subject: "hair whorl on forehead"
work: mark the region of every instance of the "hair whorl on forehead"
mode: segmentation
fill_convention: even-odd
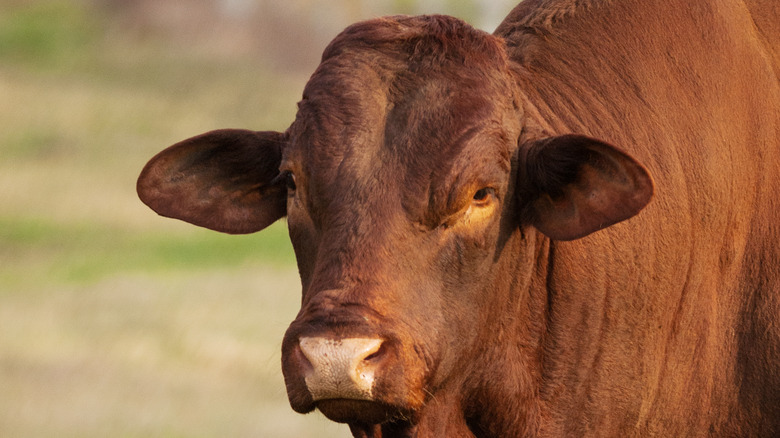
[[[357,23],[349,27],[336,37],[324,51],[322,61],[346,52],[369,50],[396,58],[400,57],[410,63],[421,62],[440,64],[451,62],[465,63],[489,60],[493,63],[507,64],[506,55],[500,39],[483,31],[479,30],[456,18],[442,15],[429,15],[425,16],[401,16],[385,17]]]

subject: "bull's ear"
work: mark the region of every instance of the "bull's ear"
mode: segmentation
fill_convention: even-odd
[[[629,155],[610,145],[595,139],[576,135],[564,135],[522,144],[518,166],[518,193],[525,219],[541,232],[554,240],[574,240],[632,217],[648,204],[653,194],[654,188],[652,178],[644,167]]]
[[[141,200],[160,215],[183,220],[196,225],[227,233],[238,234],[249,233],[261,230],[286,215],[286,187],[284,182],[277,179],[283,147],[286,141],[285,135],[277,132],[258,132],[242,130],[216,130],[178,143],[164,150],[149,161],[141,173],[137,183],[137,191]]]

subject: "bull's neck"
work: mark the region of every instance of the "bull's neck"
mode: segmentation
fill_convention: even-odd
[[[524,135],[528,138],[573,133],[599,138],[624,130],[627,116],[626,109],[647,111],[646,90],[648,79],[648,68],[664,56],[663,49],[670,44],[661,33],[649,33],[636,37],[639,24],[656,20],[654,8],[663,7],[650,0],[643,2],[582,1],[572,2],[564,0],[541,6],[535,1],[523,2],[496,31],[496,35],[505,39],[507,53],[523,104]]]
[[[544,338],[546,331],[547,294],[547,276],[551,248],[549,239],[532,229],[523,231],[517,229],[508,240],[497,263],[494,281],[484,295],[489,302],[484,303],[485,312],[478,339],[491,339],[477,347],[479,355],[476,386],[471,392],[471,398],[463,404],[468,418],[470,408],[479,413],[478,417],[468,419],[470,426],[477,436],[537,436],[543,408],[539,396],[541,382]],[[516,409],[506,409],[505,400],[511,400]]]

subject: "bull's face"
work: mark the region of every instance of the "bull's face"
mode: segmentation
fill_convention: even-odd
[[[286,214],[302,281],[302,307],[283,341],[283,370],[292,407],[302,413],[317,408],[333,420],[351,423],[354,430],[369,424],[412,423],[432,400],[444,401],[446,392],[457,393],[456,409],[468,410],[468,393],[479,379],[474,374],[488,362],[485,345],[510,328],[500,314],[511,285],[526,285],[533,261],[528,237],[535,229],[555,239],[575,239],[636,214],[649,200],[653,186],[645,170],[627,155],[601,142],[574,135],[530,140],[524,133],[523,101],[499,40],[453,19],[432,17],[379,20],[353,26],[332,43],[305,90],[296,120],[286,133],[220,130],[176,144],[150,161],[138,182],[141,198],[159,213],[225,232],[256,232]]]
[[[280,170],[287,187],[287,217],[303,284],[302,309],[287,333],[283,347],[283,366],[292,406],[302,413],[317,407],[335,421],[381,422],[399,416],[410,417],[451,374],[459,359],[473,347],[479,321],[480,301],[493,276],[493,268],[500,252],[501,220],[509,189],[511,159],[519,133],[519,118],[511,77],[497,41],[473,30],[459,37],[471,39],[435,57],[420,52],[423,37],[419,30],[400,32],[398,23],[391,22],[352,31],[362,36],[357,42],[349,35],[333,43],[306,88],[296,121],[291,127]],[[439,31],[448,33],[456,22],[445,21]],[[368,38],[376,40],[367,47],[359,47]],[[485,46],[474,54],[477,43]]]

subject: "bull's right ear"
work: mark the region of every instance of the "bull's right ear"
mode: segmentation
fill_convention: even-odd
[[[287,140],[286,135],[278,132],[258,132],[243,130],[226,129],[209,132],[183,141],[164,150],[150,160],[141,173],[137,183],[137,192],[142,201],[160,215],[183,220],[202,227],[233,234],[250,233],[261,230],[286,215],[286,185],[278,177],[283,147]]]

